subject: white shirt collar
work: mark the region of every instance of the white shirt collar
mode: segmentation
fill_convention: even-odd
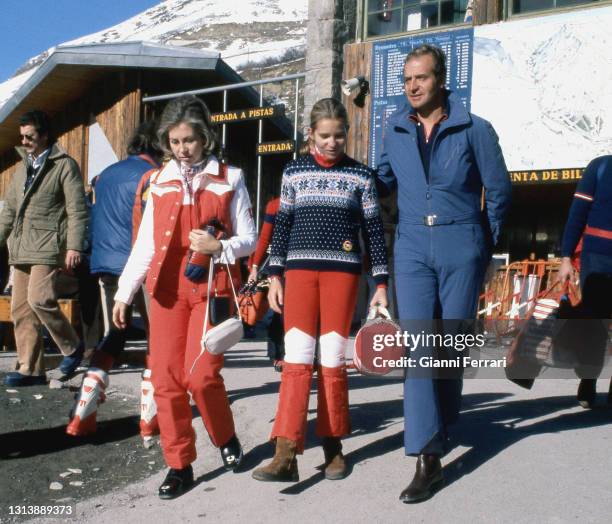
[[[208,156],[208,160],[204,169],[204,172],[215,176],[219,175],[219,162],[217,158],[213,155]]]
[[[28,155],[32,166],[34,169],[38,169],[44,162],[49,153],[51,148],[49,147],[36,157],[33,157],[33,155]]]
[[[175,159],[171,159],[163,168],[157,180],[158,183],[163,183],[172,180],[179,180],[184,181],[181,172],[180,163]],[[210,155],[207,160],[204,169],[197,174],[194,179],[198,178],[198,184],[204,173],[215,176],[218,176],[220,172],[220,165],[218,160],[214,155]]]

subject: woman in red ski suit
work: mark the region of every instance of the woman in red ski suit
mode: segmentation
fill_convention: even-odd
[[[224,465],[229,469],[237,468],[242,458],[242,449],[235,433],[233,418],[220,370],[223,365],[223,356],[205,352],[199,357],[206,309],[208,264],[211,255],[215,263],[214,296],[232,296],[231,285],[225,262],[230,263],[234,285],[238,284],[237,258],[248,256],[255,248],[256,234],[249,198],[241,169],[219,163],[213,153],[217,148],[217,137],[206,105],[193,95],[170,101],[162,115],[158,135],[162,146],[171,159],[151,178],[150,195],[134,247],[119,281],[112,318],[119,328],[125,327],[127,308],[145,277],[147,290],[151,297],[150,324],[150,361],[163,453],[170,470],[159,490],[159,496],[164,499],[175,498],[194,484],[191,463],[196,459],[195,434],[191,422],[190,394],[199,410],[206,429],[214,445],[220,448]],[[217,238],[204,229],[212,224],[221,232]]]

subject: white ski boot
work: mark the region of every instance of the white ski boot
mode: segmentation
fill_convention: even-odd
[[[90,435],[96,432],[97,428],[96,418],[98,405],[104,402],[106,398],[105,391],[108,385],[108,373],[98,368],[89,368],[85,375],[79,392],[77,396],[72,418],[66,429],[66,433],[73,436],[83,436]]]
[[[143,440],[144,447],[148,449],[153,445],[153,437],[159,434],[159,427],[157,417],[157,407],[153,395],[154,391],[154,387],[150,379],[151,373],[151,369],[145,369],[143,373],[141,385],[141,400],[140,404],[141,408],[140,429],[140,433]]]

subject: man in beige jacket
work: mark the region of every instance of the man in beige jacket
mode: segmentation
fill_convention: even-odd
[[[44,325],[64,356],[60,366],[50,372],[52,378],[65,379],[72,375],[82,360],[83,347],[77,334],[59,308],[55,285],[58,274],[62,269],[70,272],[81,262],[81,253],[84,249],[88,219],[83,184],[78,165],[52,138],[46,113],[34,110],[24,114],[20,120],[21,147],[16,148],[22,159],[8,187],[0,217],[0,245],[8,244],[9,262],[14,268],[14,275],[11,313],[13,318],[18,360],[15,371],[5,377],[5,385],[16,387],[46,383],[40,328]]]

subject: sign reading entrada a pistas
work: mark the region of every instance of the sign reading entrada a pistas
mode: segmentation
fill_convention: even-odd
[[[234,110],[220,113],[215,113],[211,115],[212,122],[218,124],[231,123],[244,121],[278,117],[284,116],[285,106],[281,104],[267,107],[257,107]]]

